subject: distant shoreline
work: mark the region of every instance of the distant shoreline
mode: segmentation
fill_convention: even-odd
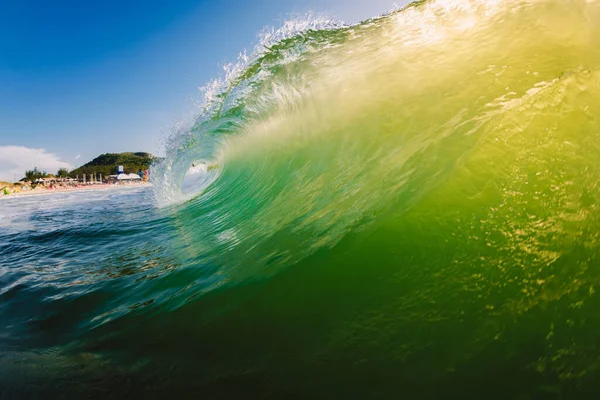
[[[64,193],[91,191],[122,190],[147,187],[151,187],[153,184],[146,182],[141,183],[127,184],[121,185],[123,184],[101,184],[81,186],[80,187],[47,189],[48,188],[39,188],[8,194],[10,195],[0,195],[0,200],[23,197],[36,196],[43,196]]]

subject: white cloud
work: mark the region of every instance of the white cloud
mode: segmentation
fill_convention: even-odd
[[[75,158],[75,160],[78,160],[81,156],[82,155],[77,155]]]
[[[35,149],[22,146],[0,146],[0,181],[7,181],[12,182],[16,177],[16,180],[23,178],[26,170],[30,170],[36,167],[41,170],[55,174],[61,168],[73,169],[71,164],[61,161],[57,155],[48,152],[44,149]]]

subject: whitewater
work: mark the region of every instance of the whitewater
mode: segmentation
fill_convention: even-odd
[[[164,161],[152,167],[153,187],[119,193],[87,193],[42,204],[40,199],[7,199],[0,204],[0,392],[5,398],[163,398],[167,396],[218,398],[457,398],[538,399],[597,398],[600,394],[599,306],[600,244],[600,0],[435,0],[414,3],[406,8],[353,25],[314,15],[285,22],[279,30],[265,30],[254,49],[227,67],[222,77],[204,85],[205,98],[193,120],[176,127],[166,142]]]

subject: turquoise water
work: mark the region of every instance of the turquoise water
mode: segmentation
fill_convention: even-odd
[[[167,142],[165,160],[152,168],[153,188],[0,200],[0,393],[7,398],[181,398],[456,398],[541,399],[598,398],[600,307],[600,245],[600,5],[598,1],[531,0],[515,1],[426,1],[384,17],[349,27],[320,17],[291,21],[262,39],[253,53],[227,69],[226,77],[206,85],[206,101],[193,122],[175,130]]]

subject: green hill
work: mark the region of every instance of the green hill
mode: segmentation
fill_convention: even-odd
[[[123,165],[125,173],[137,173],[141,170],[149,169],[151,164],[158,159],[151,154],[142,152],[131,153],[131,152],[124,153],[107,153],[99,156],[82,166],[69,172],[69,176],[73,177],[84,174],[101,174],[105,176],[117,174],[118,165]]]

